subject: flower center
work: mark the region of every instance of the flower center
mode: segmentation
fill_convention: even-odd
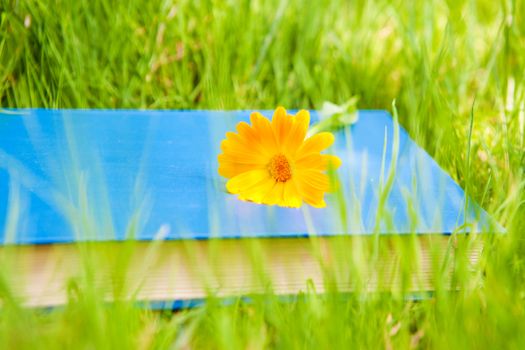
[[[277,182],[285,182],[292,178],[292,170],[289,162],[287,158],[282,154],[276,154],[270,161],[267,167],[270,174]]]

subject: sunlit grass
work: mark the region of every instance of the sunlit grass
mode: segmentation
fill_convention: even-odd
[[[324,101],[343,103],[359,95],[358,108],[389,109],[395,98],[400,122],[415,140],[437,159],[440,165],[508,230],[505,235],[483,237],[485,247],[480,264],[472,272],[462,256],[471,240],[460,241],[452,281],[459,289],[451,292],[446,281],[437,279],[433,296],[421,298],[405,292],[368,293],[366,289],[367,269],[378,247],[361,240],[335,243],[341,249],[337,261],[325,270],[328,293],[318,294],[313,288],[285,300],[273,294],[270,286],[265,294],[225,300],[212,297],[201,307],[175,313],[139,307],[127,298],[123,288],[111,291],[116,302],[109,303],[92,282],[100,263],[86,247],[82,272],[69,286],[70,302],[62,308],[48,310],[23,308],[10,288],[9,253],[2,257],[0,273],[0,348],[23,348],[82,347],[89,348],[210,348],[349,348],[428,348],[523,348],[525,344],[525,247],[523,240],[525,225],[525,7],[524,1],[430,1],[418,2],[386,1],[294,1],[257,1],[103,2],[83,1],[57,2],[3,1],[0,5],[0,107],[206,109],[274,109],[278,104],[291,108],[321,108]],[[400,253],[401,272],[412,269],[418,241],[402,242],[392,241]],[[128,262],[126,252],[113,258],[110,268],[115,280],[124,281]],[[357,290],[350,294],[329,288],[349,270]],[[266,278],[256,243],[249,247],[263,283]],[[73,184],[81,202],[83,190],[81,182]],[[444,264],[436,252],[435,265]],[[16,202],[13,198],[12,215],[16,216]],[[89,222],[79,230],[91,227]]]

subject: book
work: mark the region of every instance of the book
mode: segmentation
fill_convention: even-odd
[[[118,288],[124,296],[146,301],[187,301],[203,299],[208,295],[232,296],[271,291],[277,294],[294,294],[305,291],[310,286],[320,293],[331,286],[339,290],[350,291],[359,287],[369,290],[400,288],[416,291],[433,290],[436,269],[455,256],[459,239],[470,265],[478,261],[482,246],[475,234],[493,232],[498,226],[406,132],[385,110],[360,110],[355,124],[337,130],[331,152],[342,160],[342,166],[332,174],[336,188],[325,196],[326,208],[284,208],[241,201],[224,189],[226,181],[217,172],[221,139],[241,121],[249,121],[250,111],[185,111],[12,109],[0,112],[0,256],[13,294],[27,306],[48,306],[64,304],[71,296],[71,282],[86,273],[83,264],[90,260],[98,268],[91,282],[111,299]],[[407,279],[399,269],[401,255],[410,256],[419,266]],[[364,268],[359,279],[352,267],[358,265]],[[319,121],[318,113],[311,111],[311,125]],[[362,259],[376,261],[373,269]]]

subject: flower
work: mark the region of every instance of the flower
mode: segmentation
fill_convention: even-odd
[[[227,190],[233,194],[237,194],[240,200],[251,201],[255,203],[299,208],[303,201],[316,208],[325,207],[324,195],[330,188],[330,182],[326,170],[340,166],[341,162],[338,157],[319,153],[334,143],[334,135],[328,132],[321,132],[306,139],[310,118],[309,111],[300,110],[295,116],[289,115],[283,107],[279,107],[275,110],[271,122],[258,112],[253,112],[250,116],[251,125],[241,121],[237,126],[237,132],[226,132],[226,139],[221,142],[222,153],[218,157],[219,165],[218,174],[229,179],[226,185]]]

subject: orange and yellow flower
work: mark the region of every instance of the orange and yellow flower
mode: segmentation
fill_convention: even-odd
[[[250,116],[251,125],[241,121],[237,126],[237,132],[228,132],[221,144],[222,154],[218,155],[219,167],[219,174],[229,179],[226,185],[227,190],[233,194],[237,194],[239,199],[267,205],[277,205],[285,207],[300,207],[303,201],[317,208],[326,206],[324,195],[330,188],[330,179],[325,172],[331,167],[337,168],[342,163],[338,157],[319,153],[333,144],[335,136],[328,132],[321,132],[306,139],[310,118],[309,111],[300,110],[295,116],[289,115],[283,107],[279,107],[275,110],[271,122],[258,112],[253,112]]]

